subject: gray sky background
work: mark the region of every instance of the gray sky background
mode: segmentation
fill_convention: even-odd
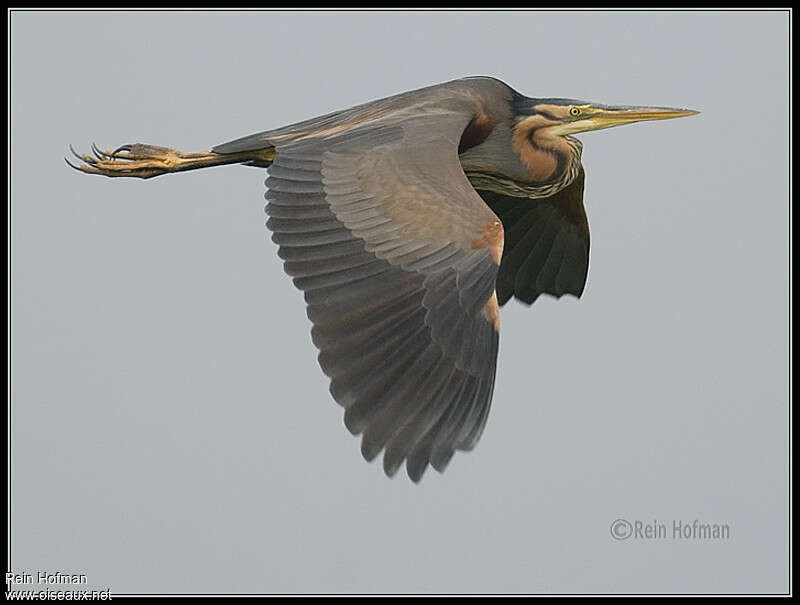
[[[780,12],[518,13],[14,13],[11,17],[12,413],[12,551],[14,571],[87,573],[90,587],[132,592],[779,592],[787,590],[788,15]],[[514,302],[504,307],[497,384],[486,433],[473,453],[456,454],[444,476],[430,470],[417,487],[402,473],[390,481],[377,463],[365,464],[319,369],[302,298],[285,274],[264,226],[263,170],[236,166],[140,181],[94,178],[73,172],[62,163],[69,142],[81,148],[143,142],[196,150],[380,97],[468,75],[494,75],[528,96],[562,96],[606,103],[692,107],[700,116],[584,134],[588,213],[592,232],[591,264],[584,298],[542,299],[530,309]],[[675,520],[730,524],[730,540],[613,540],[609,528],[616,518],[669,525]]]

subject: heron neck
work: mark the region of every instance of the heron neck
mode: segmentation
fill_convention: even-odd
[[[459,157],[466,176],[475,189],[486,190],[511,197],[537,199],[545,198],[553,195],[571,184],[579,174],[582,145],[580,141],[572,137],[559,137],[562,147],[550,151],[545,148],[541,152],[562,155],[565,159],[561,162],[555,161],[553,165],[559,168],[558,174],[552,174],[543,183],[531,179],[531,171],[520,159],[519,155],[514,152],[510,144],[510,129],[503,145],[499,136],[490,136],[487,141],[462,153]],[[548,141],[542,141],[541,145],[547,145]]]

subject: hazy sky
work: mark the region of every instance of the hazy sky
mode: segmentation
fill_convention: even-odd
[[[777,12],[229,13],[14,12],[11,17],[12,421],[12,566],[16,572],[58,571],[87,574],[89,588],[129,592],[781,592],[787,590],[788,218],[788,14]],[[195,150],[395,93],[469,75],[494,75],[526,95],[569,97],[605,103],[692,107],[702,115],[587,134],[583,138],[592,244],[588,282],[582,300],[542,298],[531,309],[513,301],[504,308],[496,390],[486,431],[474,452],[456,454],[444,476],[429,470],[419,486],[364,462],[318,367],[301,294],[286,276],[264,225],[264,170],[235,166],[141,181],[80,176],[62,163],[69,142],[82,149],[141,141]],[[676,539],[673,523],[727,524],[728,539]],[[613,539],[610,526],[617,519],[669,530],[667,537]]]

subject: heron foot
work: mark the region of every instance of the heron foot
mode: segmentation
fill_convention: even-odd
[[[169,148],[145,144],[129,144],[123,145],[112,151],[102,150],[92,143],[92,155],[79,153],[70,145],[70,151],[81,163],[76,165],[66,159],[68,166],[84,173],[113,177],[129,177],[146,179],[164,174],[233,163],[240,163],[244,161],[235,154],[219,154],[212,152],[183,152]]]

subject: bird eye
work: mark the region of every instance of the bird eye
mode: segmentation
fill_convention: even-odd
[[[576,107],[571,107],[569,111],[570,116],[575,117],[579,116],[582,113],[580,109]]]

